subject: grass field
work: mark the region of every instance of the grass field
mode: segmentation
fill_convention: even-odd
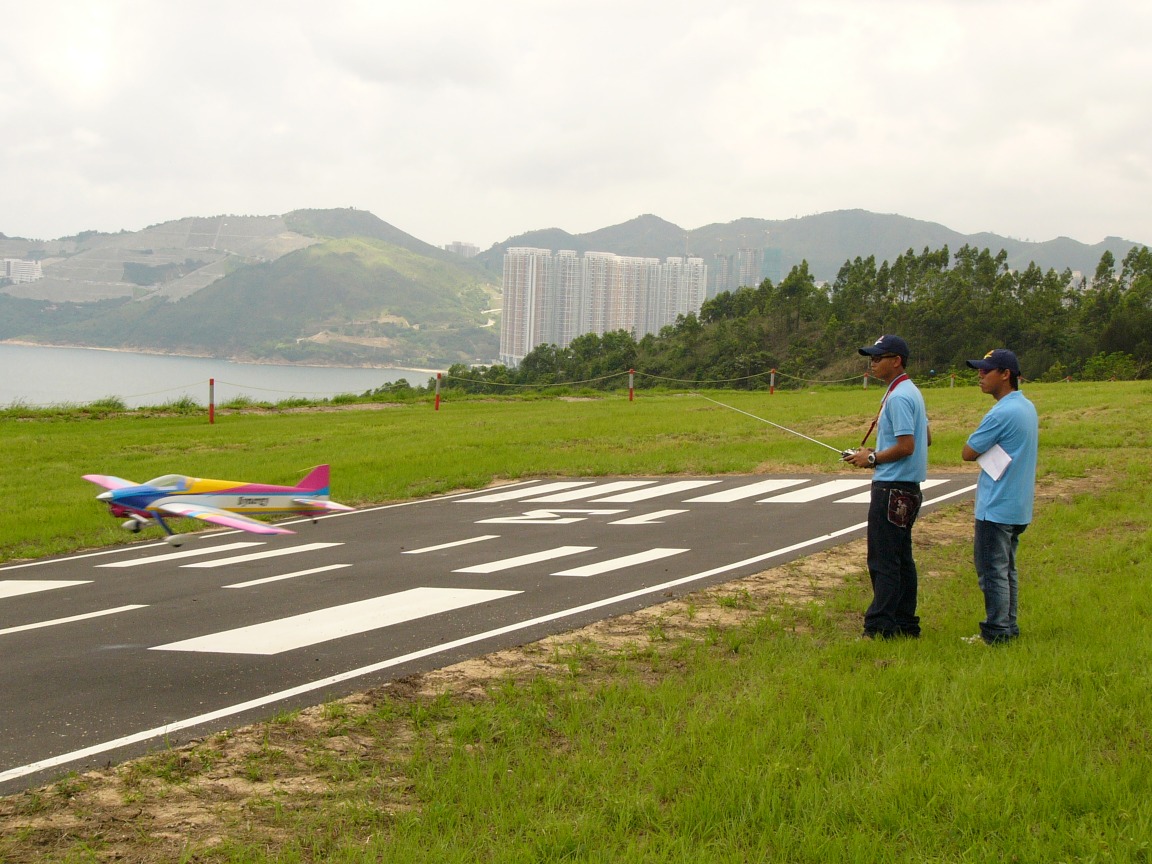
[[[874,643],[855,639],[869,593],[860,542],[595,627],[306,711],[0,800],[0,861],[604,861],[1146,862],[1152,859],[1152,514],[1152,386],[1146,383],[1028,385],[1042,419],[1037,519],[1021,540],[1021,640],[1004,648],[965,644],[983,610],[970,562],[971,503],[927,515],[915,529],[925,636],[916,642]],[[0,484],[8,512],[0,527],[0,557],[10,559],[126,540],[78,475],[93,471],[142,479],[168,472],[289,483],[319,461],[333,464],[333,498],[355,504],[396,500],[528,476],[840,470],[831,452],[686,393],[575,401],[463,401],[362,410],[224,415],[211,427],[203,416],[0,420],[8,460]],[[875,389],[708,395],[839,447],[858,443],[880,397]],[[972,387],[926,391],[933,427],[932,467],[959,471],[959,447],[992,401]]]

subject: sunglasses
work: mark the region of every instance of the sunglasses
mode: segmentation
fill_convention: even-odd
[[[885,354],[883,355],[873,355],[870,359],[870,363],[877,363],[884,359],[888,359],[895,358],[901,355],[889,354]]]

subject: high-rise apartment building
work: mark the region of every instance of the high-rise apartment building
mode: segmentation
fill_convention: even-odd
[[[461,241],[453,241],[452,243],[446,244],[443,248],[448,251],[466,258],[472,258],[479,254],[480,250],[476,245]]]
[[[726,255],[721,253],[715,255],[709,268],[708,298],[712,298],[725,291],[735,291],[742,287],[757,288],[766,278],[777,284],[783,279],[782,252],[779,248],[769,247],[758,248],[742,247],[733,254]]]
[[[524,247],[508,249],[504,257],[503,310],[501,324],[500,362],[513,366],[540,343],[567,347],[578,335],[626,330],[638,337],[656,332],[682,315],[697,312],[707,295],[707,268],[700,258],[669,258],[663,264],[656,258],[627,257],[603,252],[586,252],[582,258],[569,249],[556,252]]]
[[[0,277],[9,279],[12,283],[16,284],[32,282],[44,278],[40,261],[17,259],[4,259],[0,269]]]
[[[548,250],[525,247],[507,249],[504,259],[503,274],[503,292],[500,347],[500,360],[507,365],[514,365],[543,340],[545,299],[552,270],[552,252]]]

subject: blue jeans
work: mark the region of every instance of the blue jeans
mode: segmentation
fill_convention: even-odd
[[[911,531],[922,500],[918,483],[891,482],[872,482],[867,528],[868,564],[874,599],[864,615],[864,635],[870,637],[919,636],[921,631],[917,610],[918,575],[912,552]],[[910,505],[900,509],[900,499],[892,497],[894,492]]]
[[[1019,537],[1026,529],[1027,525],[1011,525],[976,519],[975,523],[974,544],[974,564],[985,600],[986,620],[980,623],[981,636],[988,643],[1003,642],[1016,638],[1020,633],[1017,622],[1018,578],[1016,556]]]

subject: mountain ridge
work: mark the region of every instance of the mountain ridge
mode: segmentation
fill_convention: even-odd
[[[779,248],[783,273],[805,260],[817,280],[833,281],[844,262],[874,256],[877,262],[890,261],[909,250],[938,249],[946,245],[953,252],[965,245],[1007,251],[1009,267],[1022,270],[1034,261],[1040,268],[1093,273],[1104,251],[1110,251],[1118,261],[1133,247],[1147,244],[1112,236],[1092,245],[1063,236],[1044,241],[1025,241],[984,232],[967,236],[944,225],[894,214],[879,214],[860,209],[831,211],[781,221],[747,217],[686,230],[653,214],[643,214],[621,224],[574,235],[556,228],[513,236],[476,256],[489,270],[508,247],[518,246],[612,252],[619,255],[660,258],[685,255],[704,258],[706,264],[717,254],[731,254],[740,248]],[[567,239],[567,245],[558,245],[555,241]]]
[[[749,217],[687,230],[651,213],[579,235],[554,227],[534,230],[510,238],[469,259],[430,244],[363,210],[297,210],[280,216],[182,217],[134,232],[102,233],[93,230],[47,242],[0,235],[0,257],[40,259],[45,278],[32,283],[0,286],[0,339],[82,346],[205,354],[237,359],[429,368],[458,363],[491,363],[498,352],[498,318],[503,252],[514,245],[659,258],[689,255],[711,261],[749,247],[776,249],[779,278],[804,260],[816,279],[831,282],[844,263],[858,257],[890,262],[905,252],[967,246],[1007,252],[1009,268],[1023,269],[1033,262],[1042,268],[1093,274],[1105,251],[1120,261],[1137,242],[1111,237],[1091,246],[1064,236],[1042,242],[1022,241],[991,234],[963,235],[938,223],[862,210],[841,210],[784,220]]]

